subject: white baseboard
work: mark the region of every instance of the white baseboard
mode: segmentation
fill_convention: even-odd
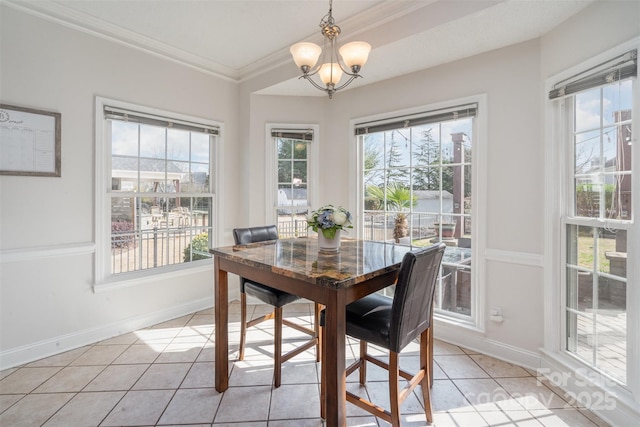
[[[534,352],[486,338],[484,334],[478,330],[464,328],[444,322],[436,320],[434,327],[435,338],[443,341],[485,354],[516,365],[531,369],[535,369],[539,367],[541,362],[540,360],[541,356],[539,352]]]
[[[541,359],[541,367],[538,373],[546,377],[557,386],[561,388],[581,404],[610,425],[623,427],[640,425],[640,403],[635,401],[628,390],[611,380],[587,368],[572,358],[564,354],[543,351]]]
[[[108,324],[75,332],[19,347],[0,352],[0,370],[22,365],[46,357],[98,342],[119,335],[127,333],[165,321],[208,308],[212,306],[212,299],[208,297],[155,312],[147,313]]]

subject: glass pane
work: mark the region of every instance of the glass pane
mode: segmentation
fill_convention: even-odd
[[[292,189],[292,198],[294,205],[307,205],[307,184],[303,185],[294,185]]]
[[[174,160],[190,160],[190,132],[182,130],[172,129],[167,129],[167,159]]]
[[[138,153],[138,125],[134,123],[123,122],[119,121],[111,121],[112,155],[125,156],[133,156],[137,157]]]
[[[594,323],[591,316],[576,315],[575,322],[575,353],[587,362],[592,363],[593,359],[595,338],[594,329]]]
[[[166,183],[163,178],[159,177],[164,173],[158,174],[157,173],[158,177],[153,177],[154,174],[147,171],[140,170],[141,177],[140,184],[140,192],[146,192],[161,193],[165,191],[166,187]]]
[[[412,133],[413,141],[413,160],[415,165],[438,165],[440,161],[440,146],[437,137],[437,128],[435,129],[431,126],[415,127]]]
[[[139,161],[137,157],[129,157],[117,156],[113,155],[111,161],[112,191],[138,191],[138,183],[137,179],[138,175],[138,163]]]
[[[427,191],[424,196],[429,197],[433,194],[434,191],[439,193],[440,187],[440,167],[428,167],[417,167],[413,168],[413,190]],[[438,198],[439,194],[434,197]]]
[[[286,161],[278,161],[278,182],[285,183],[292,183],[292,165],[291,161],[284,160]]]
[[[209,165],[205,164],[191,163],[191,173],[188,182],[183,186],[182,191],[186,192],[205,193],[210,191],[209,188],[210,184]]]
[[[189,182],[190,162],[185,162],[171,161],[168,166],[169,170],[167,175],[168,181],[167,192],[178,192],[185,191],[182,189],[182,185]]]
[[[578,226],[576,243],[577,245],[576,252],[578,257],[577,261],[578,261],[577,265],[585,270],[594,271],[594,246],[595,242],[594,233],[595,229],[587,226]]]
[[[600,127],[600,113],[601,109],[600,94],[600,87],[577,94],[575,97],[575,128],[576,132],[580,132],[586,130]]]
[[[613,274],[611,260],[613,261],[615,273],[624,273],[622,274],[616,274],[622,277],[626,277],[626,232],[613,230],[600,229],[600,230],[597,242],[598,262],[598,271]],[[624,240],[624,247],[619,248],[623,251],[617,252],[616,247],[619,240]],[[616,235],[620,233],[620,237]]]
[[[387,146],[388,150],[387,154],[386,165],[389,168],[404,166],[410,166],[410,160],[411,147],[410,140],[410,129],[403,129],[401,130],[396,130],[389,132],[389,138],[387,141]]]
[[[631,171],[632,157],[632,127],[630,123],[627,123],[613,128],[615,131],[612,136],[614,147],[610,150],[609,158],[616,158],[615,171]]]
[[[360,137],[363,142],[364,150],[364,170],[375,169],[385,166],[384,153],[384,140],[381,133],[376,133],[363,136]]]
[[[609,125],[631,119],[632,99],[632,79],[627,79],[627,80],[610,85],[603,88],[603,119],[604,125]]]
[[[293,197],[293,190],[291,184],[278,184],[278,189],[277,206],[291,206],[294,204]]]
[[[308,143],[306,142],[298,141],[294,141],[293,144],[293,158],[296,159],[307,159],[307,149]]]
[[[581,178],[576,178],[575,199],[575,212],[576,216],[596,218],[600,217],[601,200],[603,200],[603,196],[602,192],[604,188],[601,184],[601,176],[591,176],[593,177]]]
[[[278,159],[293,159],[293,140],[285,139],[280,139],[280,137],[277,141]]]
[[[166,146],[165,129],[159,127],[140,125],[140,156],[143,157],[159,159],[164,159],[166,150],[165,147]]]
[[[384,183],[384,169],[375,169],[373,170],[365,171],[364,178],[363,183],[364,181],[364,187],[367,188],[371,185],[376,186],[382,186]]]
[[[384,189],[376,185],[366,185],[365,188],[365,195],[364,206],[365,210],[384,210],[384,205],[385,193]]]
[[[307,161],[293,161],[293,178],[292,183],[295,185],[299,185],[307,182]]]
[[[119,221],[123,221],[131,223],[133,227],[133,225],[135,214],[135,198],[127,197],[115,197],[111,199],[111,218],[112,222]]]
[[[453,204],[452,200],[454,195],[454,183],[460,185],[460,172],[458,168],[448,166],[442,168],[442,191],[447,193],[443,193],[443,198],[451,199],[451,202],[448,204],[451,206],[450,210],[444,210],[444,212],[453,212]]]
[[[459,147],[459,143],[454,143],[451,136],[447,136],[442,138],[441,153],[441,158],[442,164],[460,163],[462,160],[461,156],[461,152],[457,148]]]
[[[626,314],[625,310],[617,310],[606,314],[597,316],[596,330],[597,338],[596,361],[596,366],[603,371],[624,384],[627,377],[627,360],[626,355],[627,347]]]
[[[600,147],[601,140],[599,131],[591,131],[593,132],[588,132],[576,134],[575,155],[575,174],[589,174],[601,172],[602,170],[600,159],[601,152]]]
[[[191,161],[195,162],[206,163],[210,163],[210,152],[211,146],[210,146],[212,137],[206,134],[196,133],[191,133]]]

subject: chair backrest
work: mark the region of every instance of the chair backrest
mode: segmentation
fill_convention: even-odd
[[[278,239],[277,227],[274,225],[270,225],[266,226],[261,226],[246,228],[234,228],[233,233],[236,246],[237,245],[245,245],[247,244]]]
[[[437,279],[446,245],[442,242],[417,251],[406,253],[401,264],[394,296],[391,312],[390,335],[390,350],[400,352],[404,347],[421,334],[425,330],[430,327],[432,306]]]

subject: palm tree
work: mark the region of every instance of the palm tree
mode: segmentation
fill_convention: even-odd
[[[412,195],[410,189],[405,185],[399,182],[392,182],[384,188],[372,185],[367,187],[368,197],[379,201],[379,206],[383,206],[385,210],[397,212],[395,217],[394,224],[393,236],[397,244],[401,238],[407,236],[408,232],[408,226],[407,215],[404,211],[409,209],[417,204],[417,197]]]

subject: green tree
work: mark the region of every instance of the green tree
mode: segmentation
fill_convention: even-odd
[[[414,168],[414,180],[413,185],[415,190],[440,190],[440,173],[439,168],[441,156],[440,147],[433,137],[431,128],[424,131],[421,139],[416,143],[413,151],[413,155],[418,166]]]
[[[402,164],[402,156],[398,145],[397,136],[407,139],[404,135],[400,134],[398,130],[393,130],[390,135],[389,144],[388,143],[389,148],[387,158],[387,171],[386,182],[388,187],[393,182],[406,180],[408,174],[408,170],[400,167]]]

